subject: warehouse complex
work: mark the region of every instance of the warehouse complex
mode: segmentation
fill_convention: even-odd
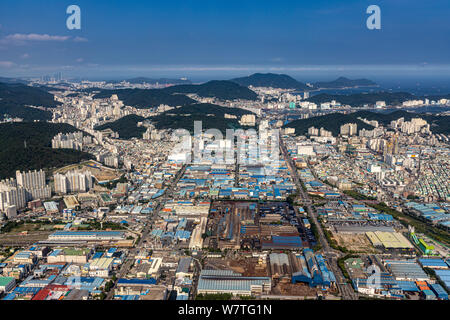
[[[397,232],[388,232],[377,231],[373,232],[366,232],[366,234],[369,239],[374,247],[380,247],[386,250],[412,250],[413,246],[401,233]]]
[[[205,293],[209,294],[226,293],[234,295],[251,296],[249,295],[256,294],[269,293],[271,289],[271,277],[245,277],[231,270],[202,270],[200,274],[197,291],[200,294]]]
[[[269,255],[271,276],[274,279],[280,280],[287,279],[294,283],[305,283],[312,287],[316,287],[319,286],[324,288],[332,286],[336,281],[335,275],[329,269],[326,264],[325,260],[322,255],[313,253],[312,249],[304,249],[302,254],[296,254],[292,253],[288,254],[282,253],[272,253]]]

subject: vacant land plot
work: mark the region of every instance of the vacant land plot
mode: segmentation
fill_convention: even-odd
[[[222,259],[218,258],[208,258],[207,261],[206,266],[211,269],[220,270],[232,270],[236,272],[240,273],[244,276],[259,276],[264,277],[268,276],[267,267],[264,265],[258,264],[258,258],[244,258],[232,259],[226,258]]]
[[[310,287],[308,284],[299,283],[295,284],[290,283],[286,283],[282,282],[284,283],[279,283],[274,287],[273,292],[275,294],[290,296],[300,296],[313,297],[317,295],[319,289]]]
[[[375,253],[376,249],[374,248],[365,234],[351,234],[333,233],[333,237],[337,242],[338,245],[346,248],[349,250],[356,252]]]
[[[33,231],[29,232],[25,231],[26,233],[23,232],[17,233],[0,234],[0,246],[23,246],[30,245],[38,241],[46,240],[52,232],[46,231]]]
[[[87,170],[90,171],[93,176],[100,182],[104,182],[119,179],[121,175],[118,171],[110,168],[105,167],[98,163],[93,161],[87,161],[80,164],[77,164],[64,167],[55,171],[62,174],[66,173],[72,170],[79,170],[83,171]]]
[[[234,271],[242,273],[245,276],[253,276],[264,277],[268,276],[267,268],[266,265],[258,264],[258,259],[256,258],[241,258],[243,259],[227,261],[229,262],[228,263],[229,267],[233,269]]]

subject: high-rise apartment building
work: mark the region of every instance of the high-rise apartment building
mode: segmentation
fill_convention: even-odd
[[[349,123],[342,125],[340,128],[340,134],[343,135],[352,136],[357,134],[357,124],[355,123]]]
[[[24,188],[20,187],[16,187],[9,185],[4,184],[0,182],[0,211],[6,212],[9,206],[14,206],[18,209],[24,208],[26,205],[26,192]]]
[[[16,171],[16,176],[17,186],[23,187],[26,191],[26,202],[35,199],[45,199],[51,197],[51,189],[48,185],[47,187],[46,182],[45,173],[42,169],[38,171],[37,170],[25,172]]]
[[[75,192],[86,192],[90,190],[93,186],[93,181],[91,173],[88,171],[70,171],[65,174],[60,174],[58,173],[54,175],[55,193],[61,194],[65,194]]]

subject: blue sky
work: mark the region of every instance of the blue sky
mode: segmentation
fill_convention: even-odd
[[[38,76],[59,71],[68,76],[102,77],[111,78],[125,76],[166,76],[223,77],[268,71],[324,78],[340,74],[352,76],[363,75],[401,74],[407,77],[414,74],[430,77],[450,77],[450,0],[393,0],[297,1],[210,0],[112,1],[52,0],[1,0],[0,5],[0,76]],[[381,30],[367,30],[366,25],[366,7],[375,3],[381,7]],[[76,3],[81,9],[81,30],[67,30],[66,25],[66,7]]]

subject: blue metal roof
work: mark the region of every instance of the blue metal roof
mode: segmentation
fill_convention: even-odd
[[[156,284],[156,279],[152,278],[148,279],[139,279],[133,278],[135,279],[128,279],[122,278],[118,280],[118,284],[128,284],[147,285],[151,285]]]

